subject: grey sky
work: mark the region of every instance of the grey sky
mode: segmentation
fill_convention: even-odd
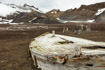
[[[46,11],[48,11],[52,9],[57,9],[64,10],[77,7],[80,7],[81,4],[86,4],[86,5],[95,3],[100,2],[105,2],[105,0],[0,0],[0,1],[4,3],[17,4],[21,5],[25,3],[32,5],[34,5],[34,6],[39,8],[41,10],[45,12]]]

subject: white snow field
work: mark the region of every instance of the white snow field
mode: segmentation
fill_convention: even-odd
[[[0,3],[0,16],[7,17],[5,16],[10,15],[14,13],[23,12],[30,12],[34,10],[40,12],[42,12],[36,8],[32,6],[27,5],[25,6],[20,6],[12,4],[6,4]]]

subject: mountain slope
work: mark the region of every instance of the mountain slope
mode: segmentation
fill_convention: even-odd
[[[96,20],[96,17],[99,18],[101,18],[97,16],[101,15],[102,16],[101,14],[105,11],[105,2],[100,2],[102,3],[98,3],[89,5],[81,5],[81,7],[77,9],[78,8],[72,9],[71,9],[61,12],[63,11],[55,12],[57,13],[52,13],[53,10],[48,12],[47,14],[49,14],[51,16],[58,18],[62,20],[69,21],[83,21],[92,20]],[[59,13],[60,13],[60,14],[59,15]],[[98,21],[96,21],[96,22],[97,22]]]
[[[46,12],[46,14],[55,18],[57,18],[64,12],[59,10],[59,9],[54,9],[48,12]]]
[[[105,11],[100,14],[101,15],[96,16],[95,21],[98,22],[105,22]]]
[[[46,24],[50,23],[48,24],[55,23],[59,23],[56,19],[43,13],[41,13],[37,11],[34,11],[30,12],[23,12],[18,14],[16,13],[12,14],[14,15],[10,15],[6,18],[8,18],[8,20],[13,19],[13,21],[11,22],[16,23],[48,23]]]
[[[26,12],[30,12],[35,10],[36,11],[40,12],[42,11],[38,10],[38,8],[33,7],[35,6],[30,6],[26,4],[23,5],[25,6],[20,6],[13,4],[6,4],[0,3],[0,16],[6,17],[8,15],[12,15],[13,13]]]
[[[85,6],[87,5],[83,5],[78,9],[69,10],[65,11],[65,13],[61,15],[60,16],[61,19],[66,20],[82,20],[82,21],[86,20],[90,20],[94,19],[97,15],[95,15],[98,11],[100,9],[105,8],[105,2],[102,3],[98,3],[90,5]]]

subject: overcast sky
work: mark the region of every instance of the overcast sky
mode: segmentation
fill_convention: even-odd
[[[77,7],[80,7],[81,4],[86,4],[87,5],[99,2],[105,2],[105,0],[0,0],[0,1],[6,3],[15,4],[24,5],[22,4],[26,3],[30,5],[34,5],[34,6],[39,8],[41,10],[45,12],[46,11],[48,11],[52,9],[56,9],[65,10]]]

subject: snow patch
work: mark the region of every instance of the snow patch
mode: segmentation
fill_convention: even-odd
[[[69,21],[61,20],[60,18],[56,18],[59,22],[64,23],[70,22],[81,23],[87,23],[85,22],[90,23],[92,23],[96,20],[93,19],[93,20],[81,21]]]
[[[59,22],[64,23],[70,22],[69,21],[61,20],[60,18],[56,18]]]
[[[95,15],[97,16],[104,12],[105,10],[105,8],[101,8],[103,9],[99,9],[97,13]]]
[[[6,16],[15,12],[16,12],[16,9],[15,9],[3,4],[0,4],[0,16]]]
[[[32,22],[32,21],[37,19],[37,17],[34,18],[28,22]]]
[[[56,14],[58,12],[54,11],[56,12],[51,12],[52,14]]]
[[[94,22],[96,20],[92,19],[94,20],[88,20],[85,22]]]

